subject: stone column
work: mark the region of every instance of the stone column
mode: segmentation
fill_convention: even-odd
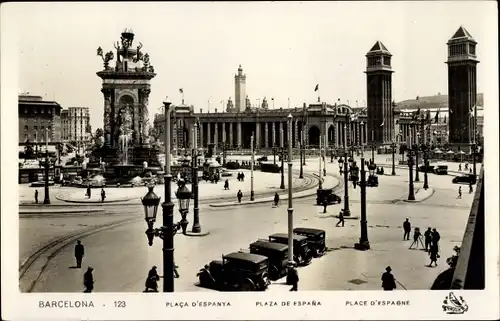
[[[226,142],[226,133],[225,122],[223,122],[222,125],[222,142]]]
[[[107,88],[102,88],[101,91],[103,93],[104,99],[104,131],[104,138],[105,144],[109,146],[111,143],[111,99],[112,91],[114,90]]]
[[[305,124],[304,127],[304,131],[303,129],[304,135],[304,143],[307,147],[309,144],[309,135],[308,131],[309,131],[308,129],[309,125]]]
[[[207,148],[210,143],[211,145],[211,137],[212,139],[211,132],[211,124],[209,121],[207,124]]]
[[[272,142],[274,147],[276,144],[276,129],[275,126],[276,128],[275,124],[276,125],[274,121],[272,123]]]
[[[237,148],[240,149],[242,148],[242,127],[241,120],[238,120],[237,125]]]
[[[279,136],[280,143],[280,147],[283,146],[284,146],[284,141],[285,143],[284,138],[283,127],[283,123],[281,120],[279,124],[279,128],[280,138]]]
[[[265,140],[265,148],[269,148],[268,135],[268,122],[265,122],[264,124]]]
[[[328,130],[328,124],[326,120],[324,123],[324,131],[322,136],[324,137],[324,146],[325,152],[329,147]]]
[[[149,97],[151,90],[148,88],[142,90],[143,98],[143,100],[140,112],[141,132],[141,136],[143,144],[146,142],[146,139],[149,135],[149,130],[148,126],[149,122],[149,116],[148,109],[149,101]]]
[[[200,140],[200,144],[199,144],[198,148],[204,148],[204,144],[203,142],[204,136],[203,130],[204,126],[204,125],[200,120],[199,124],[198,129],[199,127],[199,136],[198,136]]]
[[[172,139],[172,146],[174,151],[177,151],[177,141],[178,125],[178,121],[175,121],[171,127],[171,131],[172,131],[171,135]]]
[[[230,148],[233,148],[234,147],[233,142],[233,124],[232,120],[229,124],[229,144]]]
[[[256,150],[259,150],[261,146],[260,131],[261,124],[260,121],[258,121],[254,124],[256,124],[256,142],[255,147],[256,145]]]
[[[218,146],[218,124],[219,123],[215,122],[214,129],[214,142],[215,146]]]
[[[293,136],[295,140],[295,148],[299,148],[300,147],[299,134],[299,121],[296,119],[293,123]]]

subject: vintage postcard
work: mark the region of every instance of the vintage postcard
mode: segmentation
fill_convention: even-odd
[[[499,319],[498,94],[498,26],[496,1],[356,2],[228,2],[6,3],[1,6],[1,93],[2,319],[31,320],[294,319]]]

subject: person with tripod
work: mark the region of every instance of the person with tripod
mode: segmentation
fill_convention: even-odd
[[[409,248],[409,249],[413,249],[412,248],[414,244],[417,250],[418,248],[418,244],[420,241],[420,245],[421,243],[423,249],[425,249],[425,247],[422,240],[422,235],[420,231],[419,227],[415,227],[414,232],[413,241]]]

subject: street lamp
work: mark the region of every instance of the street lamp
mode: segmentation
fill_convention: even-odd
[[[295,264],[293,258],[293,240],[294,242],[293,233],[293,207],[292,200],[293,202],[292,189],[292,185],[293,181],[292,174],[293,157],[292,148],[292,119],[293,117],[290,112],[287,118],[288,118],[288,122],[287,126],[288,130],[288,210],[287,208],[288,216],[288,265],[287,263],[289,274]]]
[[[192,182],[193,182],[192,186],[194,199],[193,214],[193,224],[191,232],[194,233],[201,233],[201,228],[199,220],[199,209],[198,205],[199,201],[198,175],[198,157],[197,159],[198,153],[197,142],[198,124],[197,120],[194,125],[193,141],[193,145],[192,170]]]
[[[357,162],[353,161],[350,167],[350,176],[353,183],[354,189],[355,189],[358,182],[359,176],[359,168],[356,163]]]
[[[187,221],[186,217],[189,211],[189,204],[192,197],[192,194],[187,187],[184,180],[180,180],[178,184],[179,187],[176,193],[176,196],[178,200],[179,204],[179,214],[180,212],[182,218],[180,222],[180,226],[182,227],[182,233],[186,235],[186,229],[189,222]]]
[[[361,193],[361,210],[360,227],[361,231],[360,236],[359,243],[355,243],[354,248],[358,250],[366,250],[370,249],[370,246],[368,238],[367,221],[366,193],[367,182],[366,181],[365,163],[364,156],[364,148],[361,142],[361,179],[360,183]],[[370,173],[370,175],[374,175],[374,173],[376,166],[372,161],[369,167],[369,171],[371,165],[373,172]]]
[[[424,159],[424,169],[425,167],[424,176],[424,182],[423,187],[426,191],[429,187],[428,182],[428,173],[429,167],[428,160],[429,154],[428,156],[429,150],[429,146],[424,144],[422,144],[422,148]]]
[[[391,175],[396,175],[395,170],[395,158],[396,144],[394,140],[393,141],[391,145],[392,151],[392,171]]]
[[[348,187],[348,154],[347,137],[348,133],[347,129],[347,125],[344,125],[344,157],[345,161],[343,162],[344,166],[344,211],[343,215],[347,217],[350,216],[349,202]],[[346,115],[346,124],[348,124],[350,119],[349,112],[347,112]],[[352,163],[352,158],[350,158],[350,159]]]
[[[251,142],[251,177],[250,184],[251,182],[250,200],[253,201],[254,201],[254,135],[252,131]]]
[[[416,137],[416,144],[414,150],[415,150],[416,170],[415,182],[419,182],[419,145],[420,132],[417,132]]]
[[[283,145],[280,149],[281,165],[281,178],[280,189],[285,189],[284,178],[284,157],[285,153]]]
[[[302,179],[303,179],[303,163],[302,159],[303,155],[303,139],[301,139],[300,148],[300,171],[299,178]]]
[[[45,132],[46,149],[45,156],[45,174],[44,195],[44,199],[43,204],[50,204],[49,187],[49,166],[50,166],[48,150],[48,130],[46,127]]]
[[[408,150],[408,157],[409,177],[409,191],[408,200],[415,200],[414,188],[413,179],[413,169],[414,161],[413,156],[413,152],[410,148],[410,150]]]

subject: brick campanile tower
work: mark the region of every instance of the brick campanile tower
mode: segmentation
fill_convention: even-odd
[[[235,75],[235,108],[236,112],[239,112],[245,110],[246,106],[246,75],[243,74],[243,70],[240,64],[238,70],[238,75]]]
[[[392,102],[392,74],[391,59],[392,55],[380,41],[377,41],[366,55],[367,61],[367,67],[365,72],[367,76],[367,104],[368,130],[367,134],[368,142],[374,141],[379,147],[383,145],[390,145],[394,137],[394,120]]]
[[[474,125],[473,113],[477,95],[476,80],[476,68],[478,61],[476,55],[476,47],[477,43],[464,27],[460,26],[451,39],[447,42],[448,50],[448,86],[449,126],[449,142],[454,150],[468,150],[469,146],[473,141]]]

